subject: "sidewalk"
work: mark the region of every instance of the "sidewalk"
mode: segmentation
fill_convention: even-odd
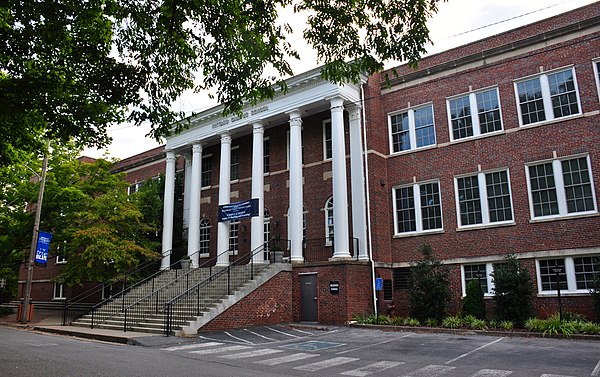
[[[0,326],[51,333],[88,339],[124,344],[137,344],[141,345],[166,342],[171,343],[164,335],[148,333],[134,332],[126,332],[94,328],[95,329],[81,327],[69,326],[62,326],[62,311],[38,309],[40,310],[34,310],[33,319],[27,324],[22,324],[18,321],[16,313],[4,317],[0,317]]]

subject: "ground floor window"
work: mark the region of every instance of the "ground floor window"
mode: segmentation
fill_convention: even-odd
[[[475,281],[481,285],[482,290],[486,296],[487,295],[491,296],[493,293],[493,283],[492,279],[491,274],[493,270],[493,263],[482,263],[480,264],[466,264],[461,266],[463,296],[466,295],[466,289],[470,281]]]
[[[65,285],[61,283],[54,283],[54,290],[53,299],[59,300],[60,299],[66,299],[65,290]]]
[[[561,291],[577,293],[588,293],[594,286],[594,280],[600,273],[600,255],[594,256],[582,256],[540,259],[536,261],[537,267],[537,273],[538,289],[540,293],[548,293],[552,294],[556,293],[559,286]]]

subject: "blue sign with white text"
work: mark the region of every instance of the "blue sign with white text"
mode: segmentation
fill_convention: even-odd
[[[38,231],[38,237],[35,258],[35,263],[45,265],[47,264],[48,255],[50,243],[52,236],[52,234],[46,232]]]
[[[375,283],[376,291],[380,291],[383,290],[383,278],[376,278]]]
[[[219,222],[228,221],[234,221],[239,220],[245,218],[258,216],[258,199],[252,199],[248,200],[219,206]]]

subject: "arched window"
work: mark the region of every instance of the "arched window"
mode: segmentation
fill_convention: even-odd
[[[326,245],[329,246],[333,244],[334,230],[333,201],[333,197],[330,197],[327,201],[325,205],[325,221],[326,227],[325,225],[326,237]]]
[[[208,257],[210,253],[210,234],[211,224],[209,218],[202,218],[200,222],[200,234],[199,249],[200,257]]]

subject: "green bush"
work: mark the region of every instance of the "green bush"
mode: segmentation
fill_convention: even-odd
[[[488,328],[485,320],[480,319],[476,319],[470,323],[469,326],[471,328],[477,330],[487,330],[487,328]]]
[[[400,316],[397,316],[392,318],[392,324],[395,325],[400,326],[404,325],[404,320],[406,319]]]
[[[421,326],[421,324],[419,320],[415,318],[411,318],[409,317],[404,320],[404,325],[407,326],[411,326],[416,327]]]
[[[484,294],[479,282],[471,279],[467,285],[466,290],[466,295],[463,301],[463,314],[473,316],[480,319],[484,319],[485,315],[484,310]]]
[[[494,309],[496,318],[501,321],[512,321],[518,327],[522,327],[527,319],[534,316],[533,295],[533,286],[530,275],[528,270],[521,265],[514,255],[510,255],[505,258],[504,262],[494,266],[494,270],[491,275],[494,283]]]
[[[446,311],[446,307],[451,298],[450,281],[449,276],[450,272],[448,266],[443,265],[442,262],[433,257],[430,245],[423,245],[420,250],[424,257],[422,260],[412,264],[412,271],[413,285],[409,293],[409,310],[411,317],[417,318],[420,322],[424,322],[430,318],[435,318],[439,323],[444,318]]]
[[[456,329],[462,327],[463,323],[463,319],[458,316],[451,316],[444,318],[442,322],[442,326],[446,328]]]
[[[582,324],[581,322],[579,329],[578,329],[580,333],[591,335],[600,335],[600,324],[598,324],[590,322],[583,322]]]
[[[386,315],[379,315],[377,319],[376,317],[376,323],[382,325],[388,325],[392,324],[392,321],[390,317]]]
[[[514,325],[513,322],[509,321],[501,321],[500,324],[500,328],[504,330],[510,331],[514,329]]]
[[[353,315],[352,320],[355,321],[360,324],[371,324],[375,323],[376,320],[376,316],[372,314],[357,314]]]
[[[438,326],[438,322],[437,320],[433,318],[430,318],[425,321],[425,326],[430,327],[436,327]]]
[[[577,332],[576,327],[573,322],[569,322],[561,321],[558,315],[555,315],[544,321],[544,327],[543,334],[546,335],[560,335],[560,334],[569,336]]]
[[[0,307],[0,317],[3,317],[8,315],[13,314],[13,309],[8,307]]]
[[[528,331],[535,332],[543,332],[545,327],[545,321],[541,319],[537,318],[530,318],[525,321],[524,326]]]

